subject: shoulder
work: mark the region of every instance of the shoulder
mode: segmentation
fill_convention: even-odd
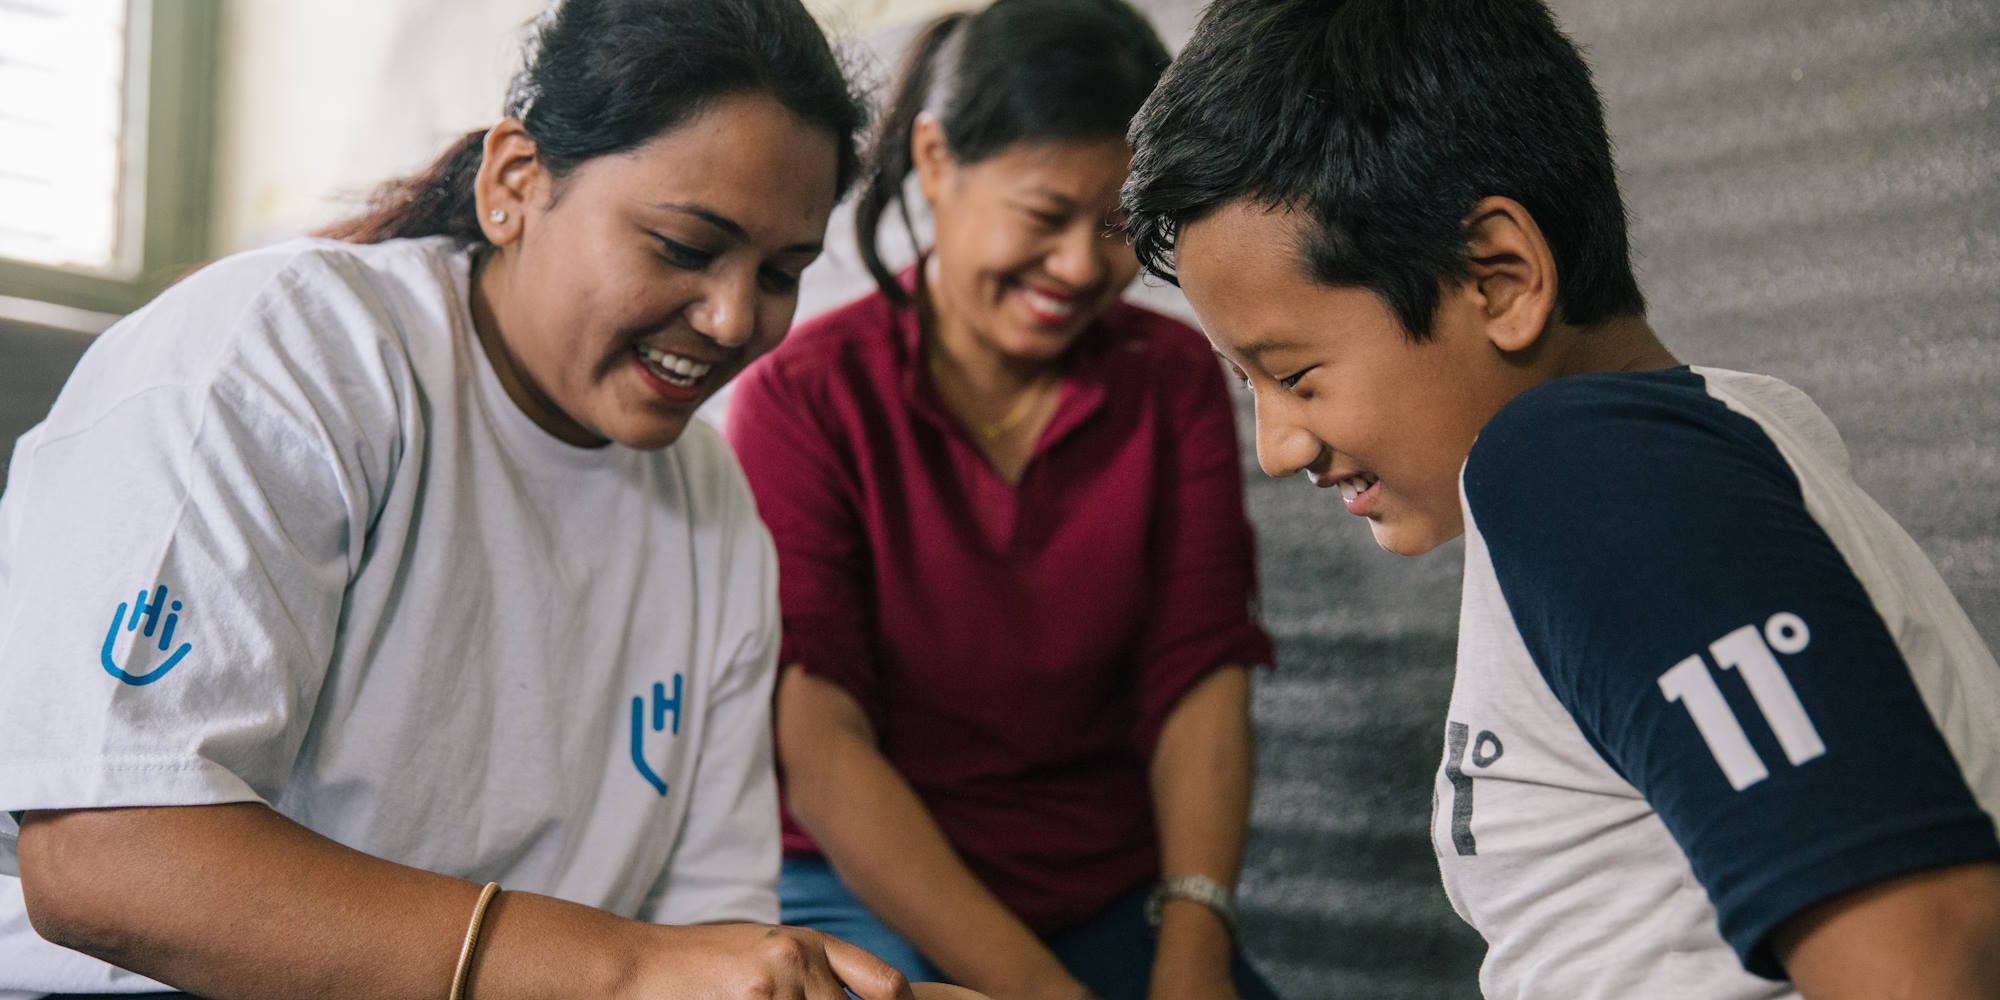
[[[876,363],[899,350],[898,335],[905,316],[879,292],[873,293],[800,322],[759,366],[800,387],[825,382],[855,369],[858,363]]]
[[[1174,402],[1212,391],[1225,396],[1220,365],[1204,335],[1179,319],[1122,299],[1107,308],[1079,348],[1089,360],[1084,364],[1099,365],[1119,383],[1139,382],[1148,392]]]
[[[1218,365],[1207,339],[1195,328],[1176,318],[1135,303],[1121,300],[1107,309],[1097,322],[1107,340],[1113,343],[1127,345],[1122,349],[1136,353],[1143,351],[1152,360],[1154,368],[1167,371],[1187,369],[1194,366],[1211,367]]]
[[[877,292],[807,320],[794,327],[780,345],[745,371],[731,390],[727,434],[740,447],[745,447],[742,430],[749,424],[778,419],[794,431],[817,426],[827,433],[840,424],[876,419],[898,396],[901,379],[909,361],[903,325],[913,321]]]
[[[1527,390],[1500,410],[1481,430],[1465,462],[1462,485],[1471,514],[1481,518],[1561,493],[1567,498],[1562,509],[1586,514],[1591,502],[1609,502],[1657,489],[1688,497],[1689,476],[1743,476],[1798,491],[1782,455],[1760,425],[1715,396],[1702,372],[1680,368],[1655,372],[1595,374],[1562,378]]]
[[[373,245],[358,245],[322,239],[301,239],[234,255],[214,262],[164,292],[153,305],[184,309],[192,307],[212,314],[251,307],[262,301],[298,298],[332,304],[356,299],[381,303],[400,290],[428,290],[448,283],[452,258],[461,252],[444,239],[402,240]]]
[[[296,416],[329,416],[328,409],[311,400],[396,395],[411,376],[400,341],[419,312],[439,312],[450,272],[441,247],[424,240],[367,249],[326,241],[300,241],[225,257],[185,278],[102,335],[77,366],[64,393],[68,400],[51,417],[93,420],[99,403],[111,404],[164,388],[207,398],[219,394],[238,402],[261,401],[263,410],[293,411]]]

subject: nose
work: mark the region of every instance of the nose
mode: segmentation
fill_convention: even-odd
[[[1269,403],[1260,397],[1255,400],[1256,449],[1259,465],[1266,475],[1275,478],[1286,478],[1307,470],[1319,462],[1325,451],[1323,443],[1305,427],[1296,421],[1282,404]]]
[[[1044,268],[1050,275],[1070,288],[1079,290],[1092,288],[1102,281],[1108,269],[1106,257],[1107,239],[1091,222],[1078,222],[1064,232],[1061,238],[1044,262]]]
[[[696,331],[723,346],[734,348],[746,345],[755,336],[759,295],[755,275],[746,277],[737,276],[721,276],[709,286],[703,297],[689,309],[689,321]]]

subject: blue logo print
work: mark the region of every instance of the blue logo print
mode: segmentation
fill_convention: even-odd
[[[631,721],[630,752],[633,763],[644,778],[664,797],[668,792],[668,783],[659,776],[646,761],[643,750],[643,738],[646,731],[646,699],[635,695],[631,701]],[[654,683],[651,690],[651,730],[655,732],[668,732],[666,716],[668,711],[672,711],[671,735],[678,736],[683,688],[683,677],[678,673],[673,676],[673,695],[671,699],[666,697],[664,684]]]
[[[142,616],[145,620],[144,637],[152,638],[158,630],[158,650],[163,652],[169,649],[183,604],[178,600],[167,603],[167,587],[163,584],[158,586],[149,599],[145,591],[140,591],[127,619],[128,604],[120,602],[101,648],[100,660],[103,667],[111,676],[125,683],[137,686],[149,684],[159,679],[180,663],[191,650],[191,643],[182,643],[165,662],[148,672],[140,673],[129,672],[115,661],[113,649],[122,623],[126,632],[138,631]],[[163,630],[159,628],[162,607],[168,610]],[[141,644],[135,641],[131,653],[136,655]]]

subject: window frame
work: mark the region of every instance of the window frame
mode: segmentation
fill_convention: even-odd
[[[205,259],[208,249],[214,142],[215,88],[220,16],[218,0],[150,0],[144,60],[128,58],[128,65],[146,67],[145,116],[144,210],[136,234],[139,246],[135,276],[124,278],[0,257],[0,295],[108,314],[123,314],[138,308],[172,281]]]

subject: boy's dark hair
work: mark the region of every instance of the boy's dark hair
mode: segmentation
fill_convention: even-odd
[[[1133,123],[1134,159],[1122,196],[1137,254],[1146,270],[1174,282],[1172,252],[1178,230],[1237,198],[1295,211],[1304,220],[1299,251],[1310,276],[1327,285],[1368,289],[1387,301],[1413,341],[1428,339],[1442,284],[1469,274],[1463,221],[1480,199],[1500,195],[1522,203],[1541,229],[1556,263],[1558,301],[1564,321],[1581,325],[1644,312],[1645,304],[1631,269],[1626,226],[1600,101],[1579,52],[1538,0],[1216,0]]]
[[[978,162],[1019,141],[1064,141],[1122,137],[1169,61],[1169,53],[1144,17],[1122,0],[997,0],[981,11],[948,13],[927,24],[911,43],[868,148],[866,172],[856,204],[857,241],[863,262],[889,300],[903,304],[909,297],[880,257],[877,238],[882,217],[895,204],[915,243],[914,229],[903,201],[905,180],[912,169],[911,138],[918,115],[929,111],[941,122],[950,156],[963,165]]]
[[[501,113],[519,120],[535,142],[541,165],[559,180],[587,160],[629,151],[699,115],[720,99],[744,93],[767,94],[809,125],[826,131],[837,141],[837,190],[844,192],[858,173],[857,137],[866,119],[865,109],[816,21],[798,0],[560,0],[536,19],[525,47],[523,66],[513,79]],[[482,163],[485,128],[464,134],[425,171],[385,184],[365,213],[322,228],[316,235],[363,243],[408,237],[451,235],[464,244],[484,240],[474,208],[473,182]]]

